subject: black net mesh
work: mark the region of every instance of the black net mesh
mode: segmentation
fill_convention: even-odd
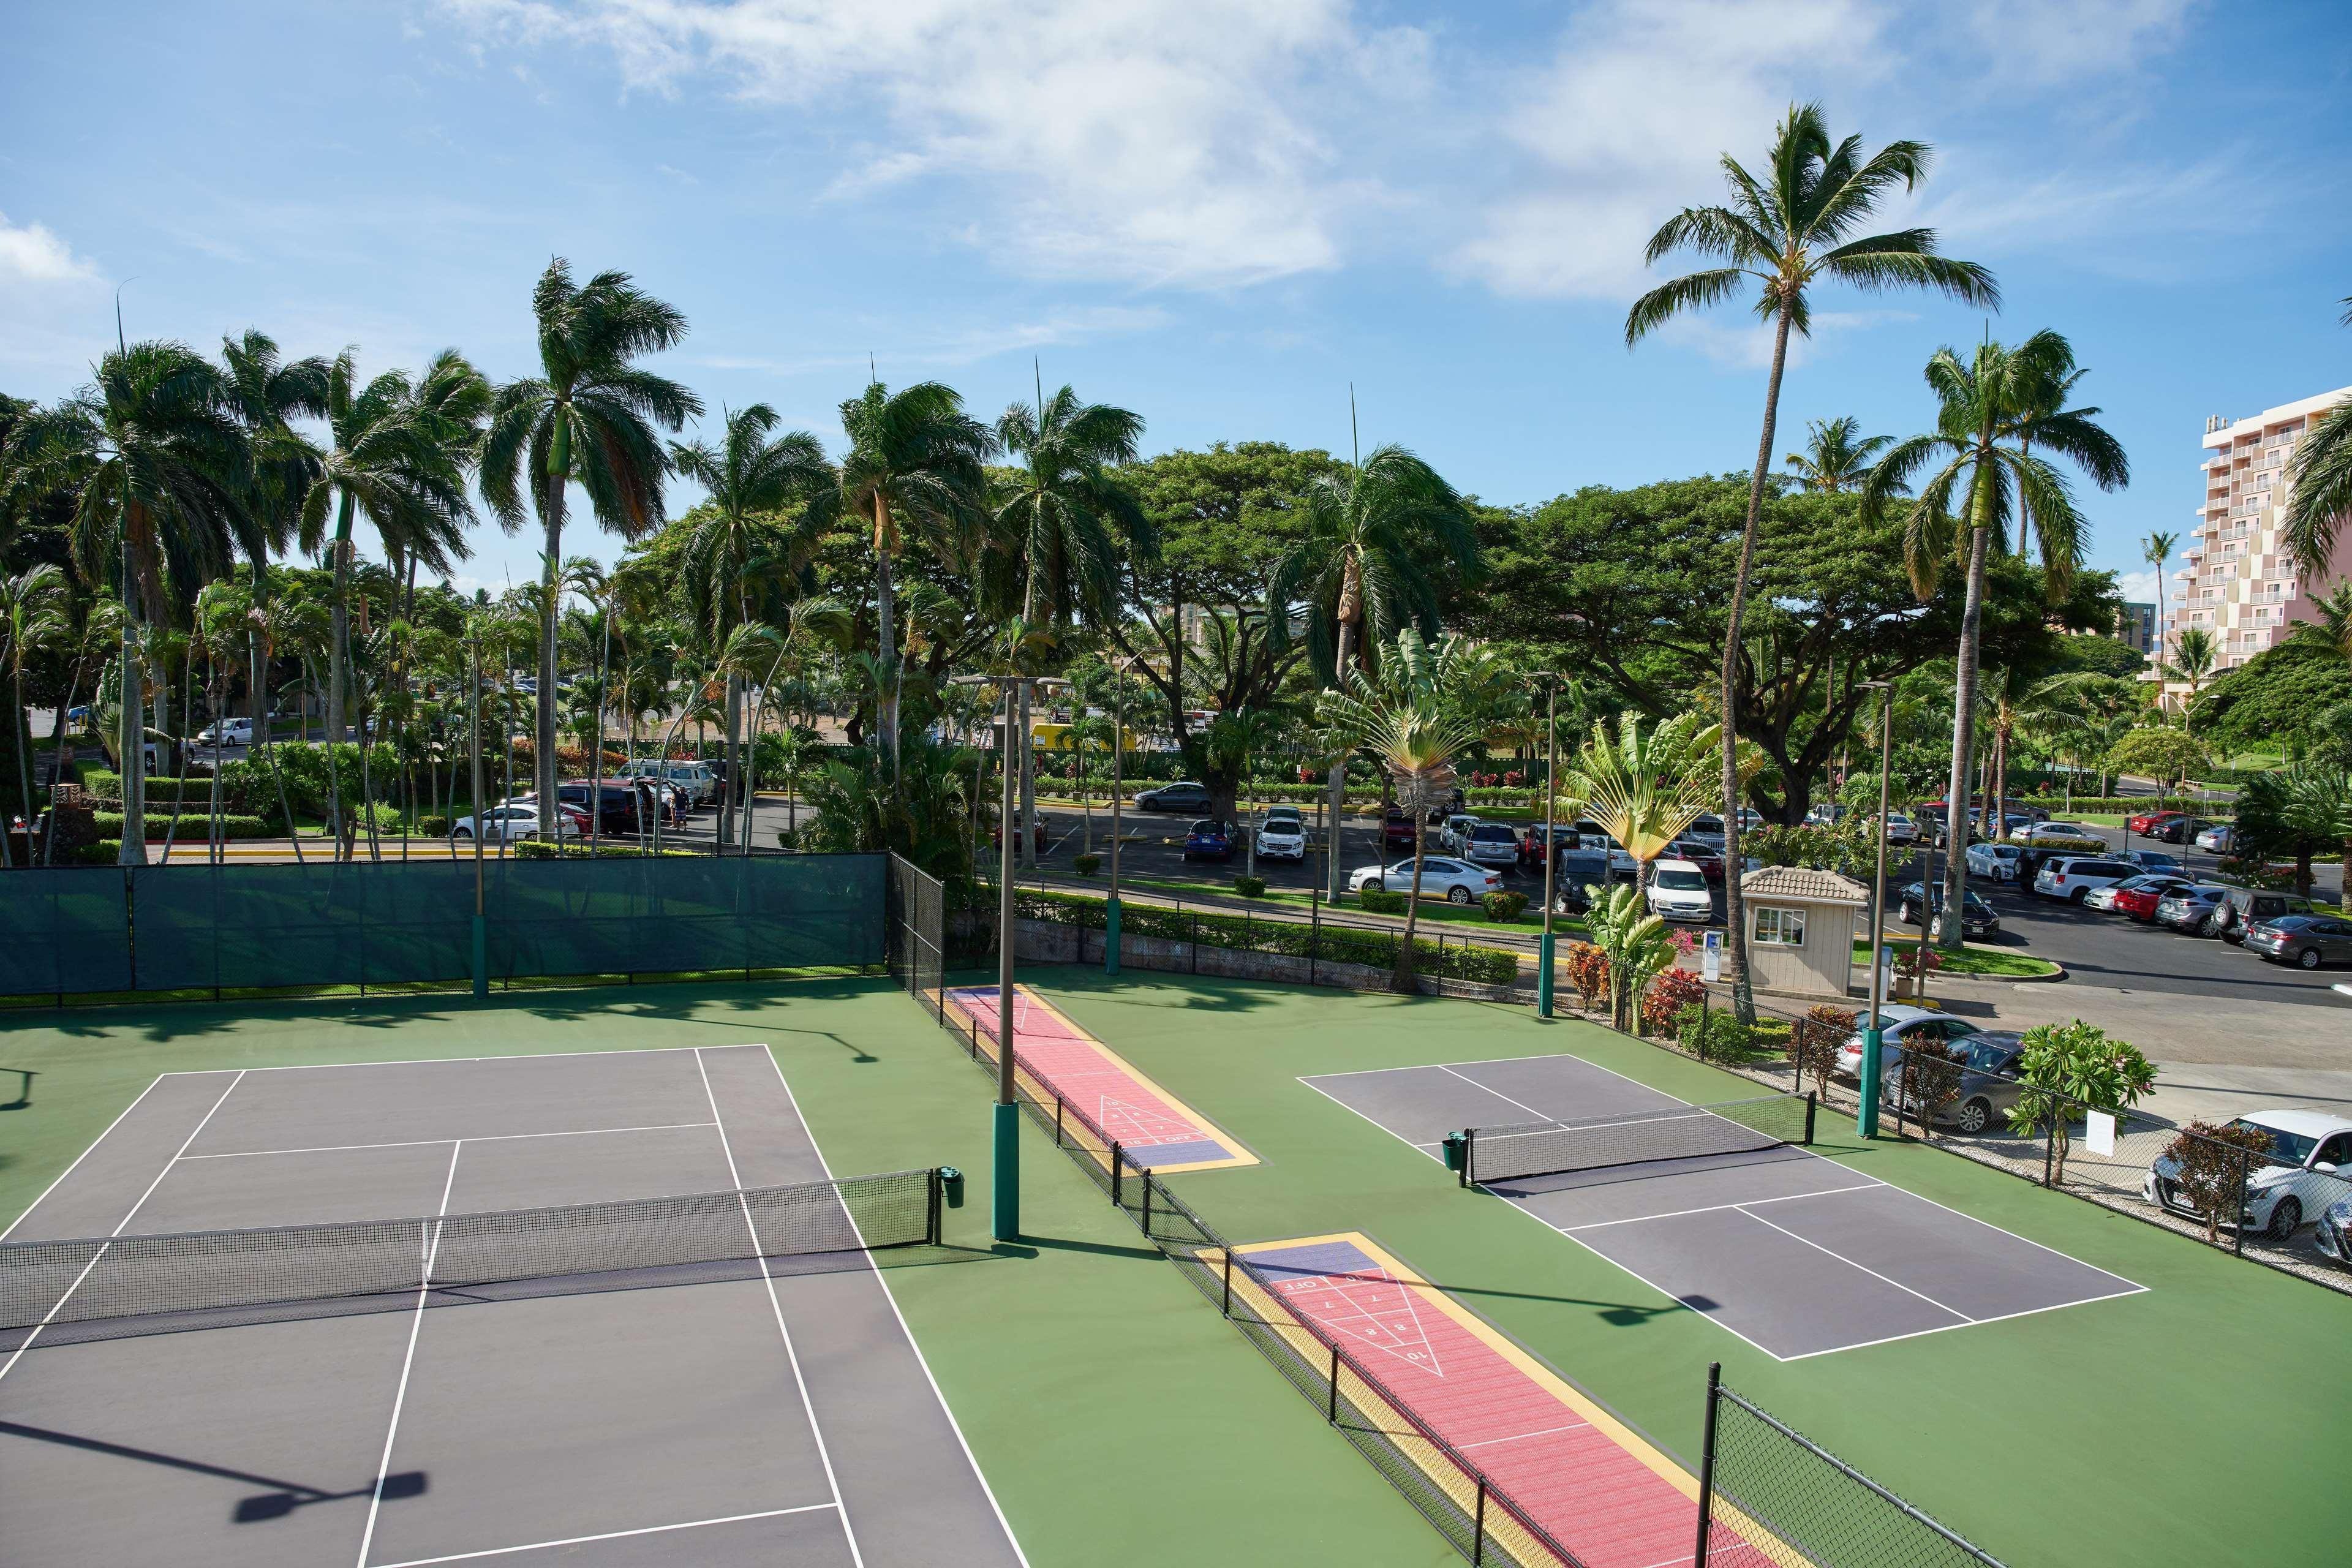
[[[1559,1121],[1471,1129],[1464,1179],[1471,1185],[1648,1162],[1748,1152],[1811,1142],[1814,1104],[1809,1095],[1784,1093],[1704,1106],[1675,1106],[1652,1111],[1574,1121]]]
[[[114,868],[40,868],[11,871],[0,888],[0,994],[23,995],[131,990],[129,917],[123,872]]]
[[[434,1288],[452,1289],[520,1280],[914,1245],[936,1238],[935,1173],[910,1171],[786,1186],[469,1215],[239,1230],[0,1244],[0,1329],[316,1300]]]
[[[1766,1568],[1769,1564],[1803,1563],[1817,1568],[2001,1568],[1998,1560],[1731,1391],[1718,1386],[1712,1391],[1709,1521],[1706,1551],[1698,1568]]]

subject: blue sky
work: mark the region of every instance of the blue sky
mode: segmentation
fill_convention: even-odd
[[[872,356],[885,381],[949,380],[986,416],[1030,395],[1032,370],[1147,416],[1149,450],[1255,437],[1345,449],[1352,382],[1367,441],[1402,440],[1488,500],[1536,501],[1570,489],[1747,467],[1764,389],[1761,334],[1731,309],[1626,353],[1620,337],[1647,234],[1681,205],[1716,200],[1719,152],[1755,161],[1791,98],[1822,99],[1835,132],[1937,144],[1930,182],[1890,219],[1937,226],[1949,251],[1992,266],[2007,296],[1994,334],[2068,333],[2136,469],[2127,492],[2087,495],[2097,564],[2134,570],[2147,530],[2188,528],[2202,424],[2352,383],[2352,335],[2335,324],[2352,283],[2352,213],[2341,182],[2352,113],[2352,14],[2339,2],[2223,6],[2192,0],[1990,0],[1933,10],[1879,0],[1643,0],[1414,6],[1337,0],[433,0],[341,6],[223,3],[47,6],[19,12],[0,71],[0,390],[45,398],[71,390],[110,337],[117,282],[130,332],[213,345],[255,324],[301,353],[357,344],[370,371],[457,344],[498,377],[531,369],[528,288],[551,254],[627,271],[688,312],[694,331],[667,364],[713,407],[764,400],[829,441]],[[1918,370],[1937,344],[1974,341],[1982,318],[1931,300],[1829,290],[1787,384],[1779,450],[1794,447],[1806,419],[1855,414],[1871,432],[1912,433],[1932,415]],[[488,531],[466,575],[494,584],[533,569],[534,544]]]

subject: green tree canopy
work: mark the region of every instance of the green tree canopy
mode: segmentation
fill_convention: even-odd
[[[2295,745],[2308,741],[2311,722],[2328,708],[2352,701],[2352,668],[2339,652],[2316,635],[2293,636],[2214,679],[2189,708],[2189,720],[2196,733],[2231,752]]]

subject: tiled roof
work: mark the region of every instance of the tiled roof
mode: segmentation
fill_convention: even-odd
[[[1799,867],[1766,867],[1745,873],[1742,879],[1742,891],[1748,898],[1776,897],[1859,905],[1868,902],[1868,890],[1861,884],[1836,872]]]

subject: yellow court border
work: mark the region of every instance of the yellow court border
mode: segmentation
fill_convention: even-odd
[[[1062,1023],[1135,1082],[1223,1145],[1238,1152],[1223,1159],[1151,1166],[1154,1175],[1255,1166],[1263,1162],[1243,1143],[1148,1076],[1032,987],[1016,983],[1015,993]],[[1051,1106],[1059,1095],[1016,1058],[1016,1074],[1041,1106]],[[1070,1128],[1068,1145],[1082,1148],[1108,1169],[1109,1152],[1077,1135],[1083,1129]],[[953,990],[980,987],[944,987],[939,992],[942,1011],[950,1010],[975,1023],[971,1011],[952,994]],[[978,1037],[981,1050],[993,1059],[990,1034],[983,1029]]]
[[[1698,1480],[1690,1471],[1483,1319],[1363,1234],[1344,1232],[1235,1245],[1232,1250],[1240,1257],[1336,1243],[1353,1246],[1414,1295],[1489,1347],[1528,1378],[1696,1505]],[[1716,1516],[1738,1531],[1744,1542],[1768,1561],[1802,1568],[1807,1560],[1777,1540],[1770,1532],[1718,1497]],[[1444,1485],[1446,1477],[1416,1454],[1416,1463]],[[1286,1308],[1276,1308],[1284,1317],[1298,1321]],[[1263,1300],[1261,1291],[1251,1290],[1253,1300]]]

